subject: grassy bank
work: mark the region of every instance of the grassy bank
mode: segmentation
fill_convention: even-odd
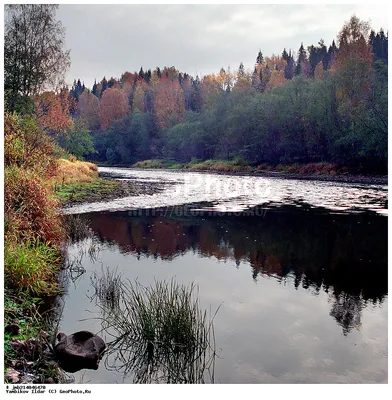
[[[55,192],[60,185],[81,183],[86,184],[97,179],[98,175],[97,167],[93,164],[81,162],[71,156],[66,159],[59,159],[59,150],[51,138],[44,133],[33,118],[4,113],[4,120],[4,287],[5,381],[15,383],[46,383],[63,382],[61,372],[54,360],[51,344],[55,343],[56,329],[50,322],[50,314],[42,311],[48,299],[60,293],[62,289],[59,283],[59,273],[62,267],[61,245],[67,237],[62,216],[59,211],[63,200]]]
[[[152,168],[156,169],[161,168],[199,172],[208,172],[258,176],[286,178],[288,179],[317,180],[337,182],[342,182],[386,185],[388,182],[388,175],[371,174],[361,169],[354,169],[334,164],[321,162],[317,163],[307,163],[283,164],[273,165],[267,164],[253,165],[240,159],[234,160],[206,160],[202,161],[194,160],[188,163],[180,163],[170,160],[146,160],[135,163],[130,167],[147,169]]]
[[[93,199],[98,200],[114,192],[119,186],[121,182],[117,181],[97,178],[90,182],[72,182],[72,183],[56,185],[55,193],[57,197],[64,203],[75,203],[82,202]]]
[[[62,185],[66,184],[79,183],[81,182],[86,183],[92,182],[98,178],[98,169],[96,165],[92,163],[77,160],[73,157],[70,157],[70,159],[57,159],[57,168],[55,173],[51,179],[51,183],[56,186],[61,184]]]
[[[149,160],[139,161],[132,166],[138,168],[155,169],[163,168],[172,169],[183,169],[195,171],[237,172],[266,172],[289,173],[305,175],[313,174],[314,175],[333,175],[350,172],[348,168],[339,167],[335,164],[326,163],[288,164],[270,165],[266,164],[256,165],[252,165],[240,159],[234,160],[206,160],[202,161],[194,160],[188,163],[180,163],[170,160]]]

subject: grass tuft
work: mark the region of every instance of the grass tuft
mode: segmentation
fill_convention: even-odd
[[[140,283],[122,282],[120,275],[108,272],[100,278],[95,277],[92,282],[98,306],[102,309],[102,326],[104,331],[115,338],[108,346],[108,354],[105,362],[107,368],[125,373],[133,371],[135,383],[163,382],[168,383],[204,383],[208,379],[212,382],[215,356],[215,349],[213,325],[213,318],[208,318],[206,311],[201,309],[197,297],[197,287],[193,283],[188,286],[179,284],[174,281],[155,281],[154,285],[145,288]]]

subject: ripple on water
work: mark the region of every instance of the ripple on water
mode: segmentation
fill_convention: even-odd
[[[187,203],[202,202],[214,202],[214,210],[225,211],[240,211],[253,206],[265,204],[295,205],[300,206],[321,207],[335,212],[358,211],[372,211],[382,215],[388,215],[387,202],[388,189],[386,185],[371,185],[334,182],[298,180],[294,179],[268,178],[249,176],[238,176],[217,174],[159,170],[141,170],[122,168],[99,167],[99,172],[117,179],[133,180],[136,182],[167,183],[167,188],[157,194],[135,196],[112,200],[71,206],[63,210],[67,214],[72,214],[99,211],[118,211],[143,208],[150,208],[179,205]]]

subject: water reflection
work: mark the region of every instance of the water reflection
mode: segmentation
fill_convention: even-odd
[[[256,210],[248,215],[198,213],[196,218],[172,208],[157,210],[145,210],[142,215],[131,215],[127,212],[105,213],[95,213],[87,215],[96,236],[103,242],[117,244],[124,254],[130,253],[138,257],[152,257],[170,261],[192,251],[204,257],[213,257],[219,260],[234,260],[238,269],[243,261],[252,267],[251,279],[257,281],[260,275],[268,276],[282,283],[309,289],[316,297],[322,289],[332,297],[330,314],[342,328],[344,335],[360,325],[362,311],[367,302],[382,303],[388,291],[387,276],[387,218],[371,214],[354,214],[346,215],[330,214],[320,210],[286,207],[278,210]]]
[[[98,275],[96,273],[92,279],[92,285],[95,291],[92,297],[101,311],[101,331],[107,336],[114,338],[107,346],[105,365],[107,370],[121,373],[125,379],[129,375],[133,375],[133,383],[214,383],[215,348],[213,318],[208,318],[207,311],[200,308],[196,291],[197,287],[193,283],[187,286],[179,284],[173,279],[169,282],[165,281],[157,281],[148,287],[124,279],[110,268]]]
[[[345,293],[341,293],[335,297],[330,313],[331,316],[334,317],[337,322],[342,328],[344,336],[348,334],[353,327],[359,329],[361,325],[361,315],[362,311],[365,307],[366,303],[360,296],[355,296],[349,295]]]

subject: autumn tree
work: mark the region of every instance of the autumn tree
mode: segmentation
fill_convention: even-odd
[[[323,63],[321,60],[316,66],[316,67],[314,71],[314,76],[315,80],[322,80],[324,77],[324,70]]]
[[[360,20],[354,14],[350,20],[343,27],[338,36],[339,44],[339,51],[336,56],[333,66],[333,70],[338,74],[339,84],[337,95],[341,102],[350,108],[358,106],[360,102],[366,99],[369,94],[372,75],[372,68],[373,56],[371,44],[368,41],[370,27],[368,23]]]
[[[36,115],[39,125],[46,131],[52,133],[62,132],[73,127],[73,121],[70,114],[71,102],[72,101],[66,88],[62,88],[59,92],[43,92],[35,97],[36,111]]]
[[[123,118],[129,111],[128,102],[126,97],[124,93],[121,89],[108,88],[103,92],[101,101],[100,106],[100,121],[102,129],[107,129],[114,121]]]
[[[179,73],[179,72],[174,66],[170,67],[166,67],[166,65],[162,71],[162,75],[165,75],[168,79],[173,80],[178,79]]]
[[[132,109],[134,111],[138,110],[137,109],[141,112],[145,112],[147,104],[145,104],[147,99],[147,94],[149,90],[149,87],[147,83],[143,80],[139,80],[136,85],[135,88],[133,96]]]
[[[215,81],[220,85],[221,89],[227,92],[230,92],[234,85],[234,79],[233,75],[230,70],[230,67],[228,67],[227,71],[222,67],[218,75],[213,75],[215,76],[209,75],[208,81],[210,78]]]
[[[204,108],[212,108],[215,104],[217,98],[219,94],[223,89],[221,88],[226,84],[222,81],[221,77],[217,77],[213,74],[209,74],[204,76],[201,81],[200,86],[200,90],[202,102]]]
[[[164,74],[155,88],[154,103],[154,114],[157,126],[161,129],[167,128],[169,126],[179,122],[182,118],[185,110],[184,101],[184,93],[177,79],[173,80],[168,79]]]
[[[41,4],[14,4],[5,6],[4,67],[4,78],[5,98],[7,106],[10,110],[16,110],[22,99],[31,96],[36,96],[44,90],[57,89],[62,85],[64,76],[70,65],[69,51],[64,50],[65,38],[65,30],[60,22],[55,20],[55,15],[59,5]]]
[[[95,130],[99,129],[100,121],[100,106],[99,99],[93,94],[85,91],[79,96],[78,108],[79,118],[84,121],[86,125],[89,130]]]
[[[284,69],[279,70],[275,69],[273,69],[269,80],[266,87],[266,91],[268,91],[274,88],[279,86],[283,86],[286,82],[286,80],[284,74]]]

